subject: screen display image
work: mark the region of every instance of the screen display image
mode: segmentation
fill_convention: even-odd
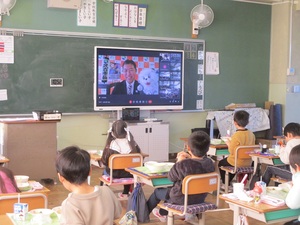
[[[95,49],[95,70],[94,93],[94,110],[120,110],[123,108],[139,108],[142,110],[159,110],[182,109],[183,105],[184,55],[183,50],[148,49],[120,48],[96,46]]]

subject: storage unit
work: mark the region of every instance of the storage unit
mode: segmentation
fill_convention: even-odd
[[[30,120],[22,120],[18,121],[14,120],[10,120],[0,121],[0,142],[1,150],[0,152],[11,161],[7,163],[7,167],[12,170],[15,175],[25,175],[29,176],[29,179],[39,181],[45,178],[56,179],[57,175],[55,167],[55,158],[57,150],[57,121],[36,121],[28,119]]]
[[[149,122],[145,123],[141,123],[129,123],[128,125],[129,129],[138,145],[139,145],[143,153],[148,154],[150,156],[145,158],[145,161],[169,161],[169,123],[161,122]]]

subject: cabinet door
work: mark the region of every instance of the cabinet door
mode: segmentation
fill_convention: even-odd
[[[129,124],[128,126],[130,131],[132,134],[136,142],[139,146],[143,154],[149,154],[149,146],[148,129],[149,129],[148,125],[144,124]],[[149,158],[146,158],[146,160],[147,162]]]
[[[169,159],[169,124],[154,124],[156,123],[149,125],[149,160],[160,161],[168,161]]]

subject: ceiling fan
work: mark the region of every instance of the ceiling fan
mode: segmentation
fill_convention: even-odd
[[[14,7],[17,0],[0,0],[0,15],[10,15],[10,12],[9,11]]]
[[[214,18],[214,14],[211,8],[203,3],[203,0],[201,0],[201,4],[197,5],[191,10],[190,17],[193,24],[193,30],[192,34],[197,36],[198,35],[198,31],[202,28],[208,27],[213,22]]]
[[[15,5],[17,0],[0,0],[0,26],[2,26],[2,15],[8,15],[8,16],[10,15],[10,11]]]

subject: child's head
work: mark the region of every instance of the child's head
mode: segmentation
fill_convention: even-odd
[[[127,123],[125,121],[121,120],[119,120],[115,121],[112,125],[111,129],[111,133],[114,138],[126,138],[129,133],[128,134]]]
[[[288,134],[289,132],[292,137],[299,136],[300,136],[300,124],[296,123],[288,123],[284,128],[284,132],[283,130],[284,136],[286,136],[287,138]]]
[[[77,184],[79,185],[85,182],[86,182],[90,172],[90,155],[87,151],[83,150],[76,146],[70,146],[65,148],[58,152],[56,159],[56,167],[57,173],[61,176],[66,180],[72,184]]]
[[[236,111],[234,115],[234,119],[233,117],[234,123],[235,121],[237,125],[241,127],[246,127],[248,125],[249,121],[249,113],[244,110],[238,110],[240,111]]]
[[[294,171],[291,172],[299,172],[300,170],[300,145],[296,145],[298,146],[293,147],[289,155],[289,159],[290,165]]]
[[[210,142],[210,138],[208,134],[202,131],[195,131],[189,136],[188,141],[188,145],[193,155],[200,157],[204,156],[207,152],[209,150]]]

